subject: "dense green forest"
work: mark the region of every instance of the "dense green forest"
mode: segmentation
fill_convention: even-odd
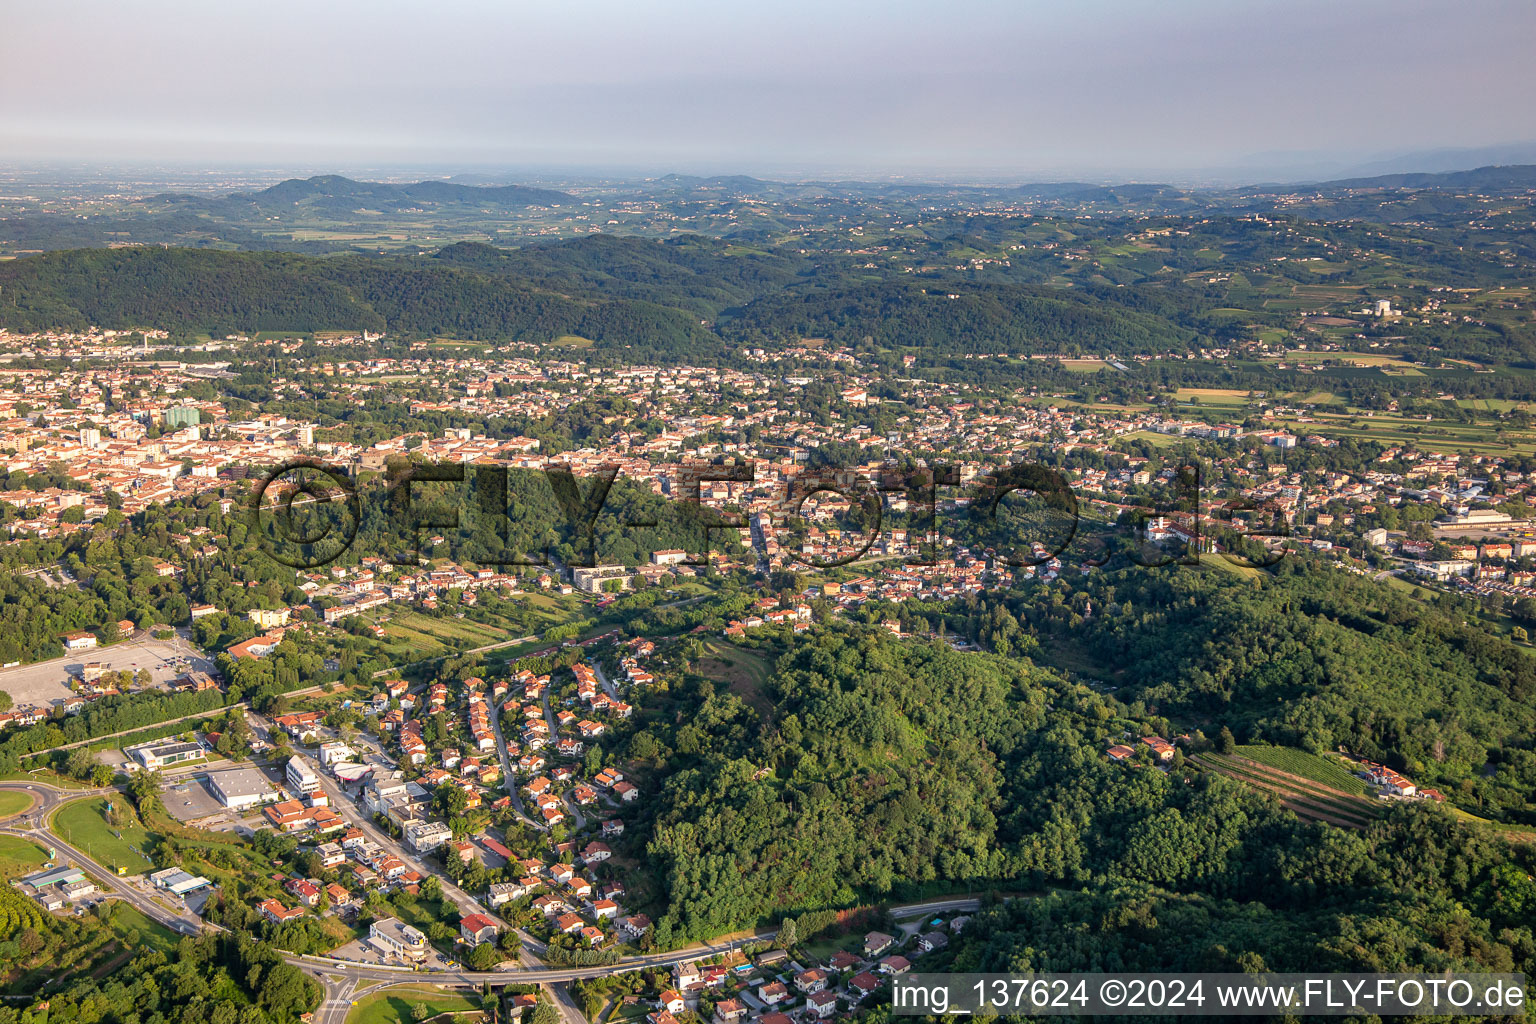
[[[1019,622],[1047,639],[1068,640],[1077,650],[1091,650],[1108,677],[1121,686],[1116,696],[1182,719],[1226,725],[1245,740],[1297,746],[1316,752],[1338,749],[1391,764],[1422,783],[1452,791],[1470,810],[1515,822],[1536,823],[1536,712],[1536,659],[1453,601],[1436,603],[1300,559],[1287,559],[1268,576],[1235,577],[1213,572],[1126,572],[1087,580],[1080,590],[1101,612],[1084,622],[1080,595],[1038,593],[1013,606]]]
[[[671,909],[659,923],[658,940],[680,942],[772,917],[877,898],[987,889],[1040,894],[983,916],[955,960],[966,969],[1283,969],[1378,970],[1463,967],[1529,971],[1536,953],[1529,913],[1536,900],[1531,848],[1512,848],[1432,807],[1398,807],[1360,833],[1299,820],[1262,794],[1210,773],[1111,764],[1106,746],[1146,732],[1154,719],[1017,658],[958,654],[945,647],[848,628],[799,638],[780,658],[771,682],[773,710],[763,713],[698,677],[686,679],[677,699],[696,707],[694,715],[630,748],[666,765],[647,850],[665,875]]]
[[[484,231],[434,247],[340,247],[329,257],[305,256],[320,245],[301,232],[281,254],[264,215],[234,216],[249,197],[174,203],[136,227],[121,213],[63,224],[49,211],[29,211],[0,225],[0,243],[52,248],[101,234],[144,233],[150,248],[64,249],[0,263],[0,326],[18,329],[163,327],[180,336],[259,331],[387,331],[391,336],[574,345],[596,361],[738,363],[751,348],[785,350],[812,339],[852,348],[876,365],[899,367],[903,355],[985,376],[974,355],[1115,354],[1123,358],[1315,339],[1310,316],[1354,316],[1376,298],[1388,298],[1413,315],[1388,322],[1358,319],[1352,338],[1391,342],[1405,357],[1467,377],[1474,371],[1447,358],[1526,367],[1536,361],[1536,336],[1519,294],[1505,300],[1487,293],[1524,287],[1536,255],[1528,236],[1529,198],[1512,193],[1471,223],[1446,216],[1469,201],[1444,183],[1431,189],[1404,185],[1371,198],[1349,190],[1318,191],[1304,203],[1269,196],[1247,207],[1215,201],[1200,214],[1183,195],[1169,207],[1153,191],[1117,192],[1111,215],[1061,208],[1039,216],[938,206],[917,211],[831,204],[805,211],[767,211],[751,229],[718,197],[708,216],[689,207],[690,234],[669,227],[664,239],[618,218],[571,238],[509,246],[486,244]],[[298,182],[277,186],[272,217],[372,201],[369,185]],[[1296,372],[1260,363],[1167,367],[1160,374],[1244,377]],[[1372,201],[1378,212],[1436,223],[1379,223],[1368,218]],[[1446,316],[1449,304],[1480,294],[1475,311]]]
[[[100,325],[164,328],[222,336],[232,332],[348,330],[437,334],[451,337],[548,342],[570,334],[618,349],[643,345],[679,350],[695,346],[706,352],[720,344],[682,312],[634,300],[582,301],[510,280],[457,270],[440,263],[354,257],[322,259],[285,254],[236,253],[185,249],[69,250],[0,264],[0,289],[10,301],[0,303],[0,325],[20,331]]]
[[[776,296],[750,304],[724,326],[725,332],[746,342],[795,341],[802,337],[827,338],[843,344],[855,344],[866,338],[884,348],[909,348],[927,353],[1047,353],[1081,351],[1149,352],[1184,349],[1196,335],[1150,316],[1093,302],[1091,298],[1039,287],[998,284],[979,285],[941,277],[936,279],[868,284],[834,282],[828,287],[801,295]]]
[[[698,710],[665,741],[672,756],[648,853],[665,866],[672,911],[660,924],[658,940],[696,938],[732,929],[772,909],[799,910],[854,903],[860,890],[886,894],[900,881],[1006,877],[1010,872],[1005,852],[994,845],[1004,800],[999,757],[1016,751],[1044,713],[1045,689],[1030,685],[1032,673],[1019,664],[829,632],[796,644],[774,672],[774,719],[764,727],[746,703],[700,679],[687,698]]]
[[[142,946],[130,961],[100,977],[76,974],[42,1003],[22,1007],[0,1003],[0,1024],[46,1024],[49,1020],[82,1024],[181,1024],[192,1020],[217,1024],[291,1024],[317,1007],[322,994],[321,985],[282,959],[276,950],[245,935],[208,933],[183,940],[170,953]],[[22,945],[42,943],[39,933],[29,929],[19,940]],[[68,928],[70,922],[54,922],[49,929]]]
[[[779,249],[767,250],[691,235],[660,242],[640,238],[601,234],[568,242],[538,243],[519,248],[502,249],[481,243],[456,243],[435,253],[437,260],[465,269],[523,279],[565,294],[585,294],[657,303],[688,309],[707,318],[751,299],[783,289],[814,270],[815,263],[798,252]]]
[[[715,361],[731,346],[797,343],[803,337],[826,337],[845,344],[869,339],[883,348],[917,347],[931,353],[1102,351],[1150,352],[1184,348],[1196,338],[1194,331],[1124,304],[1032,285],[968,282],[951,276],[873,283],[845,277],[832,265],[815,272],[802,259],[745,251],[702,240],[662,243],[630,239],[591,239],[500,253],[484,245],[459,244],[425,260],[342,257],[331,258],[178,249],[70,250],[0,264],[1,324],[16,331],[89,326],[156,327],[221,336],[232,332],[345,330],[429,334],[471,339],[549,342],[570,334],[634,357]],[[718,335],[689,317],[720,315]]]
[[[1284,558],[1269,573],[1239,574],[1188,568],[1099,572],[1072,582],[991,593],[940,607],[913,603],[890,609],[868,609],[868,618],[889,614],[916,630],[944,629],[994,650],[1015,652],[1072,667],[1080,678],[1110,686],[1119,702],[1212,734],[1223,725],[1243,742],[1264,742],[1321,752],[1338,750],[1391,765],[1426,786],[1437,786],[1478,814],[1516,823],[1536,824],[1536,717],[1530,700],[1536,691],[1536,656],[1492,631],[1467,602],[1399,591],[1302,558]]]

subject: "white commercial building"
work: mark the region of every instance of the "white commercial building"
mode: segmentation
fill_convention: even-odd
[[[577,568],[572,570],[572,580],[577,589],[587,593],[598,593],[605,591],[605,584],[610,581],[618,581],[619,589],[628,589],[633,572],[622,565],[605,565],[601,566]]]
[[[321,764],[328,767],[339,763],[351,761],[355,755],[355,751],[345,743],[337,742],[327,742],[321,744],[319,748],[319,757]]]
[[[259,770],[252,768],[242,768],[212,773],[208,777],[208,787],[225,807],[234,810],[243,810],[276,800],[279,795],[276,789]]]
[[[291,788],[300,793],[308,794],[320,788],[320,779],[318,774],[304,757],[296,754],[289,758],[286,769],[286,778]]]
[[[149,877],[155,886],[170,892],[174,895],[181,896],[213,884],[209,880],[201,876],[195,876],[179,868],[168,868],[152,873]]]
[[[394,918],[384,918],[370,924],[369,942],[382,953],[411,961],[419,961],[425,958],[427,951],[427,939],[421,931]]]
[[[406,822],[402,830],[407,841],[413,849],[420,853],[426,853],[434,851],[452,839],[452,831],[446,824],[436,821],[425,821],[417,819]]]
[[[206,754],[205,748],[199,743],[174,740],[161,740],[127,748],[126,752],[147,770],[156,770],[175,764],[198,759]]]

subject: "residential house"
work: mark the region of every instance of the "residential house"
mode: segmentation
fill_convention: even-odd
[[[855,975],[850,981],[848,986],[850,992],[855,998],[862,999],[873,993],[880,986],[880,980],[873,974],[866,971]]]
[[[825,1018],[833,1014],[836,1008],[836,994],[829,990],[822,990],[807,996],[807,1006],[814,1016]]]
[[[496,921],[485,915],[474,913],[465,916],[461,919],[460,926],[461,935],[466,941],[477,945],[482,943],[495,941],[500,929]]]
[[[948,937],[942,932],[935,930],[920,935],[916,941],[917,948],[926,953],[944,949],[948,944]]]
[[[882,954],[894,944],[894,937],[877,931],[866,934],[863,945],[863,951],[866,958],[874,958]]]
[[[742,1024],[748,1018],[748,1010],[745,1004],[734,998],[727,998],[716,1003],[713,1018],[714,1024]]]
[[[795,988],[803,994],[808,995],[821,991],[827,987],[828,978],[825,972],[819,969],[812,968],[801,972],[794,977]]]
[[[275,924],[280,924],[303,915],[303,910],[299,908],[288,908],[277,899],[268,899],[257,905],[257,909],[265,919]]]

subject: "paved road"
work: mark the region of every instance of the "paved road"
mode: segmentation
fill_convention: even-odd
[[[33,797],[34,802],[31,808],[12,818],[11,828],[31,829],[42,825],[56,808],[66,801],[81,796],[94,795],[107,791],[84,788],[78,789],[64,789],[45,782],[0,781],[0,788],[23,792]]]
[[[941,913],[951,911],[975,911],[979,909],[980,903],[979,899],[966,897],[932,901],[891,908],[891,916],[896,919],[901,919],[935,913]]]
[[[563,986],[570,981],[643,969],[668,967],[771,938],[772,930],[744,938],[698,944],[685,949],[623,958],[614,964],[589,967],[546,967],[527,965],[484,972],[427,968],[409,972],[380,966],[333,961],[327,958],[284,954],[284,959],[317,977],[327,990],[315,1024],[343,1024],[352,999],[375,988],[411,982],[477,987],[483,984],[535,983],[550,987],[564,1018],[572,1024],[582,1024],[583,1018]],[[0,828],[0,832],[19,835],[52,846],[100,881],[108,892],[116,894],[154,920],[182,934],[194,934],[201,930],[219,930],[217,926],[187,913],[174,912],[42,827]],[[30,821],[43,819],[65,801],[100,795],[107,790],[61,790],[48,784],[4,781],[0,788],[30,792],[40,802],[23,816]],[[955,910],[975,910],[980,903],[972,898],[930,901],[892,909],[893,916],[904,917]],[[480,905],[457,888],[455,898],[474,908]],[[361,982],[379,983],[358,992],[357,985]]]
[[[484,984],[563,984],[581,978],[594,978],[653,967],[669,967],[771,938],[775,933],[768,930],[742,938],[698,944],[682,949],[622,958],[617,963],[594,967],[555,967],[521,966],[498,970],[451,970],[429,967],[413,972],[368,964],[345,963],[317,956],[284,955],[284,959],[316,976],[330,987],[336,987],[327,974],[352,981],[397,984],[413,981],[474,987]],[[27,829],[0,829],[49,844],[99,879],[109,891],[116,893],[159,923],[185,934],[219,927],[186,913],[174,912],[123,881],[102,866],[50,832],[34,827]],[[65,791],[43,784],[0,780],[0,789],[20,789],[40,798],[41,804],[28,817],[51,811],[67,801],[102,794],[103,788],[89,791]],[[948,910],[974,910],[981,904],[976,900],[933,900],[891,909],[894,917],[909,917]],[[480,905],[464,895],[469,906]],[[328,1020],[318,1024],[336,1024]]]
[[[314,1015],[314,1024],[344,1024],[354,1001],[384,986],[380,985],[371,986],[361,991],[357,990],[358,979],[350,977],[342,977],[338,978],[322,977],[321,981],[324,988],[324,996]]]
[[[57,860],[63,855],[101,882],[105,891],[118,896],[151,918],[182,934],[195,934],[204,929],[214,927],[189,912],[177,912],[160,903],[138,888],[120,880],[113,871],[95,861],[44,827],[49,816],[57,807],[70,800],[95,797],[109,790],[65,791],[40,783],[2,782],[0,788],[29,791],[41,799],[41,803],[25,814],[22,827],[0,827],[0,832],[22,837],[53,849]]]
[[[549,730],[549,744],[552,757],[556,756],[555,751],[559,738],[558,722],[553,711],[549,689],[545,688],[542,698],[542,705],[547,726]],[[571,823],[568,833],[582,832],[586,827],[586,819],[574,799],[567,795],[560,798],[568,813]]]
[[[616,687],[610,682],[605,673],[600,660],[596,659],[589,659],[588,663],[593,670],[600,684],[610,699],[616,701],[620,700]]]
[[[519,794],[514,767],[503,732],[501,721],[503,709],[510,703],[514,703],[510,696],[501,703],[492,705],[490,717],[497,748],[502,767],[504,787],[509,796],[516,815],[520,821],[530,827],[540,831],[548,831],[547,826],[542,821],[534,821],[527,813],[526,808]]]
[[[566,1024],[588,1024],[587,1019],[581,1009],[576,1003],[568,985],[562,984],[547,984],[542,986]]]
[[[317,777],[332,806],[338,813],[350,806],[354,812],[348,819],[363,831],[366,836],[423,874],[438,877],[445,895],[457,905],[463,915],[478,913],[494,917],[490,910],[455,884],[440,868],[418,856],[401,842],[377,827],[365,808],[355,804],[325,772],[317,771]],[[294,748],[313,763],[318,763],[317,748],[295,743]],[[269,762],[255,762],[266,768],[279,785],[287,784],[282,771]],[[251,714],[251,719],[271,734],[275,726],[261,715]]]
[[[364,964],[334,965],[316,958],[284,957],[290,961],[318,974],[330,973],[375,981],[392,981],[397,984],[413,982],[475,986],[488,982],[494,985],[518,983],[559,984],[585,978],[601,977],[645,968],[668,967],[771,938],[772,932],[724,942],[697,945],[684,950],[624,958],[612,965],[585,967],[519,967],[480,972],[463,969],[444,970],[434,968],[411,972]]]

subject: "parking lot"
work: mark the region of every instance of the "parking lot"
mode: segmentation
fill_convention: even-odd
[[[327,956],[366,964],[393,965],[398,965],[400,962],[391,957],[387,957],[372,947],[363,939],[356,939],[328,952]]]
[[[146,636],[107,647],[71,653],[51,660],[0,670],[0,690],[8,692],[17,706],[32,705],[45,709],[71,695],[70,679],[79,677],[84,663],[98,663],[104,671],[150,671],[155,686],[164,687],[191,668],[211,673],[215,666],[179,637],[172,641],[159,641]]]
[[[185,776],[162,790],[162,802],[172,816],[183,822],[197,821],[215,816],[228,817],[226,810],[206,784],[207,775]],[[230,820],[226,828],[234,823]]]

